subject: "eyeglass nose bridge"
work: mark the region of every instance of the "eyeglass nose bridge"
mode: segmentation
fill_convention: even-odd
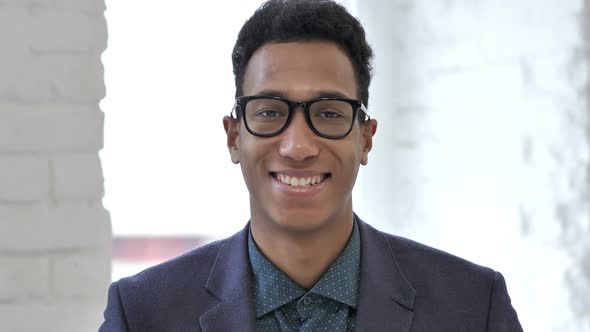
[[[309,102],[305,101],[301,101],[303,102],[289,102],[289,106],[291,107],[291,111],[295,111],[297,108],[301,108],[304,112],[306,110],[309,104]]]
[[[296,111],[300,108],[303,113],[304,118],[306,123],[310,130],[317,132],[317,131],[313,126],[308,113],[309,105],[314,102],[304,101],[297,102],[293,101],[286,101],[289,106],[289,114],[288,118],[283,127],[279,132],[282,133],[290,127],[295,116]]]

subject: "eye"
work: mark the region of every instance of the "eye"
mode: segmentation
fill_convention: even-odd
[[[265,118],[276,118],[284,116],[283,112],[273,109],[261,109],[256,112],[256,116],[258,117]]]
[[[323,110],[319,112],[318,111],[317,116],[323,118],[332,119],[341,118],[342,116],[343,115],[339,112],[331,110]]]

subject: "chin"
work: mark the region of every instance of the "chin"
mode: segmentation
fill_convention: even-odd
[[[330,223],[330,214],[326,211],[311,211],[311,209],[295,209],[297,210],[285,211],[276,211],[275,213],[271,213],[271,219],[278,227],[290,232],[310,232],[324,227]]]

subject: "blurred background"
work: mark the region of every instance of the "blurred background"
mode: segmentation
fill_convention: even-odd
[[[9,331],[93,331],[100,322],[109,283],[207,242],[229,236],[241,229],[249,218],[248,196],[239,167],[230,162],[221,121],[233,106],[234,88],[230,55],[240,27],[262,1],[247,0],[198,2],[183,0],[156,1],[70,0],[34,1],[0,1],[0,40],[6,46],[0,54],[0,320]],[[590,0],[539,1],[445,0],[349,0],[341,1],[362,23],[375,53],[375,74],[371,86],[369,108],[379,125],[368,166],[361,168],[354,194],[355,211],[368,223],[384,231],[405,236],[500,271],[505,276],[510,294],[525,331],[589,332],[590,324]]]

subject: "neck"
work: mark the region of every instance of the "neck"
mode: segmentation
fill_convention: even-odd
[[[260,220],[252,219],[251,226],[252,235],[260,251],[277,267],[303,288],[311,289],[342,251],[348,242],[352,232],[353,223],[352,210],[347,216],[326,224],[320,228],[308,231],[295,232],[291,230],[278,229],[268,225],[274,223],[265,223]]]

